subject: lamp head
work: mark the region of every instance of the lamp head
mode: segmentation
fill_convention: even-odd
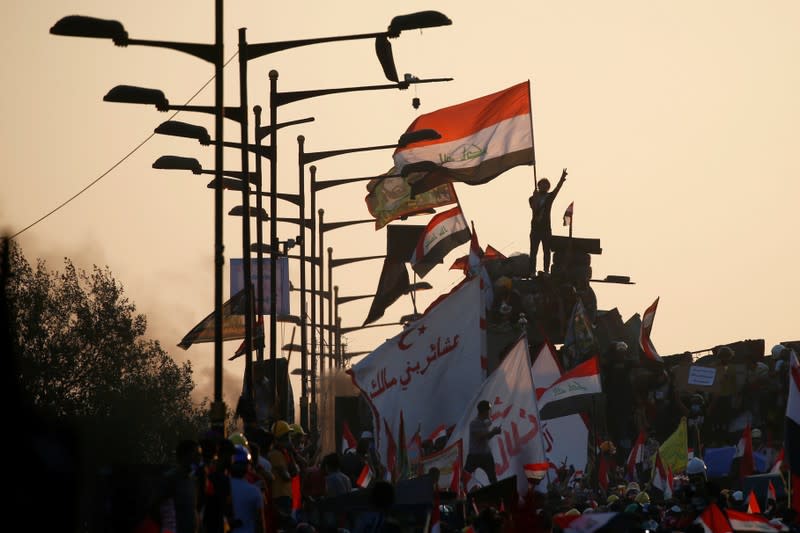
[[[56,35],[97,38],[105,38],[112,39],[117,46],[127,46],[128,35],[123,26],[120,22],[113,20],[107,20],[91,17],[76,15],[64,17],[51,27],[50,33]]]
[[[452,21],[446,16],[440,12],[428,10],[430,11],[422,11],[404,15],[395,16],[392,20],[388,28],[388,33],[389,37],[398,37],[401,31],[451,25]]]
[[[160,134],[188,138],[195,139],[199,141],[201,145],[207,146],[211,144],[211,140],[210,135],[205,127],[190,124],[183,122],[170,120],[164,122],[157,127],[153,132]]]
[[[243,191],[245,188],[244,182],[240,180],[233,178],[228,178],[222,177],[222,188],[225,190]],[[213,180],[208,183],[207,188],[211,189],[215,189],[215,180]]]
[[[159,157],[153,164],[152,167],[158,169],[189,170],[194,174],[201,174],[203,170],[198,160],[194,158],[183,157],[179,156],[168,155]]]
[[[164,94],[161,90],[125,85],[120,85],[113,88],[104,96],[103,100],[110,102],[148,104],[155,105],[159,111],[167,111],[169,108],[169,103]]]

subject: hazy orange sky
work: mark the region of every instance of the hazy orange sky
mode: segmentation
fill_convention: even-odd
[[[393,143],[416,116],[531,80],[538,177],[556,179],[565,166],[570,174],[553,208],[554,233],[565,235],[560,214],[574,201],[574,236],[600,239],[603,253],[593,257],[594,278],[628,274],[636,285],[594,284],[600,310],[617,308],[625,320],[661,297],[651,337],[659,353],[669,354],[747,339],[765,339],[767,353],[776,342],[800,339],[797,206],[800,195],[798,147],[800,116],[800,4],[794,1],[552,2],[522,1],[475,5],[457,2],[342,2],[227,2],[225,14],[225,58],[235,55],[238,29],[246,26],[248,43],[383,31],[393,16],[432,8],[450,16],[453,26],[405,33],[392,42],[398,71],[424,77],[453,77],[455,81],[396,91],[379,91],[327,96],[280,107],[279,121],[314,116],[315,122],[280,130],[278,164],[280,191],[297,192],[297,135],[304,134],[308,151]],[[122,21],[131,38],[212,43],[214,38],[214,1],[68,2],[12,2],[0,22],[3,90],[1,126],[4,170],[0,178],[0,230],[14,235],[113,167],[171,116],[150,107],[102,102],[103,95],[116,84],[161,88],[173,104],[184,103],[213,76],[213,66],[183,53],[147,47],[116,48],[110,41],[49,35],[49,28],[64,15],[80,14]],[[213,309],[213,193],[205,187],[211,176],[151,169],[152,162],[165,153],[196,158],[212,170],[214,150],[185,139],[155,136],[80,197],[17,237],[28,259],[47,258],[51,269],[61,269],[64,256],[84,268],[107,265],[149,322],[149,332],[178,360],[192,360],[199,396],[213,396],[212,344],[176,348],[183,335]],[[250,103],[268,107],[268,70],[279,70],[279,91],[386,83],[369,40],[304,47],[250,61]],[[506,254],[527,253],[533,168],[520,166],[481,186],[455,185],[467,220],[474,221],[480,240]],[[325,241],[339,258],[385,253],[385,233],[367,224],[326,232]],[[391,166],[390,150],[332,158],[317,163],[320,180],[380,174]],[[329,221],[367,218],[364,181],[324,190],[317,198]],[[365,261],[333,270],[342,296],[374,292],[381,262]],[[435,289],[419,295],[420,309],[458,282],[462,274],[446,270],[465,244],[425,278]],[[357,330],[346,337],[350,351],[370,350],[399,331],[399,327]],[[243,360],[226,362],[240,342],[225,343],[225,398],[232,407],[240,391]],[[226,259],[241,257],[241,218],[225,217]],[[359,300],[340,307],[344,326],[362,324],[371,300]],[[239,105],[236,59],[225,70],[225,105]],[[214,134],[212,116],[182,112],[174,119],[205,126]],[[389,308],[383,323],[413,311],[406,297]],[[225,169],[240,170],[240,155],[234,149],[225,153]],[[238,124],[225,121],[225,140],[239,141]],[[212,83],[192,103],[213,105]],[[279,216],[297,216],[295,205],[279,202]],[[226,193],[225,211],[241,202],[239,193]],[[297,235],[296,226],[279,225],[281,239]],[[290,342],[291,327],[280,327],[278,345]],[[429,217],[417,217],[407,223],[425,224]],[[410,103],[415,95],[422,101],[418,111]]]

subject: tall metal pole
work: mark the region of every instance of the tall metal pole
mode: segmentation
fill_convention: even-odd
[[[317,336],[316,329],[318,323],[316,317],[316,261],[312,261],[310,271],[311,275],[310,310],[311,344],[310,362],[311,364],[311,396],[310,419],[310,427],[312,431],[318,432],[317,421],[318,408],[317,401],[317,347],[316,343]],[[311,165],[309,169],[310,173],[311,191],[310,216],[310,229],[311,237],[310,250],[313,258],[317,252],[315,248],[316,240],[316,192],[315,188],[316,180],[316,165]]]
[[[337,367],[339,369],[343,368],[343,362],[341,356],[339,332],[341,321],[339,316],[338,301],[338,295],[339,289],[338,285],[333,287],[333,296],[332,298],[333,302],[335,331],[335,348]]]
[[[324,285],[324,270],[323,261],[324,257],[323,253],[324,247],[324,232],[322,229],[324,222],[324,209],[318,209],[318,253],[317,258],[319,262],[320,281],[319,286],[319,316],[318,323],[320,331],[319,333],[320,337],[319,348],[320,376],[321,380],[325,375],[325,341],[324,326],[325,322],[324,317],[324,303],[323,299]]]
[[[273,392],[273,414],[275,418],[282,420],[286,418],[286,407],[283,402],[279,405],[278,389],[277,350],[277,279],[277,257],[278,249],[277,226],[277,167],[278,159],[277,110],[278,106],[277,97],[277,81],[280,73],[273,69],[269,72],[270,86],[270,103],[271,144],[272,158],[270,166],[270,244],[270,360],[272,368],[272,374],[270,378]],[[274,411],[276,407],[280,408],[278,412]]]
[[[260,318],[264,316],[263,286],[263,221],[257,220],[256,238],[258,243],[257,256],[257,313]],[[258,213],[263,212],[262,192],[263,188],[261,155],[256,156],[256,175],[257,179],[256,190],[256,206]],[[262,108],[258,105],[254,107],[255,125],[255,136],[256,144],[260,146],[260,137],[258,133],[261,125],[261,116]],[[257,361],[262,365],[264,358],[264,348],[263,343],[259,343],[257,350]],[[263,333],[263,322],[261,325]]]
[[[302,376],[300,406],[300,422],[302,427],[308,429],[308,425],[307,368],[308,343],[307,334],[306,295],[306,256],[305,193],[305,171],[303,163],[304,141],[305,137],[300,134],[297,138],[298,146],[298,166],[299,170],[298,189],[300,201],[299,206],[300,236],[300,282],[301,312],[300,317],[301,339],[301,370]]]
[[[252,288],[250,244],[250,188],[248,143],[249,135],[247,77],[247,55],[246,28],[240,28],[238,33],[240,102],[242,114],[240,122],[241,130],[241,159],[243,188],[242,193],[242,203],[244,212],[242,218],[243,274],[243,287],[245,291],[245,343],[245,362],[244,381],[246,385],[246,399],[249,408],[254,408],[254,384],[252,366],[253,293]]]
[[[224,166],[223,147],[223,116],[224,110],[223,87],[224,42],[223,35],[223,0],[215,0],[215,113],[215,157],[214,226],[215,230],[214,247],[214,307],[215,311],[214,326],[214,398],[210,414],[212,428],[224,435],[225,417],[225,406],[222,396],[222,336],[223,276],[224,256],[223,233],[223,170]]]
[[[328,337],[329,369],[331,369],[331,376],[335,367],[334,333],[333,329],[335,325],[333,310],[333,297],[332,276],[333,272],[332,259],[333,250],[331,246],[327,248],[328,258],[327,264],[328,274],[328,322],[329,320]]]

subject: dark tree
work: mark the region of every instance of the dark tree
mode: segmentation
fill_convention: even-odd
[[[78,269],[66,258],[62,272],[52,271],[39,259],[33,269],[17,246],[11,246],[6,296],[9,303],[11,344],[16,362],[17,381],[21,396],[44,420],[55,421],[70,428],[77,437],[82,462],[93,465],[158,464],[170,462],[177,442],[183,438],[196,438],[208,425],[206,400],[199,406],[191,401],[193,386],[191,363],[177,364],[157,341],[146,338],[146,318],[124,294],[123,287],[114,278],[108,268],[93,267],[91,273]]]

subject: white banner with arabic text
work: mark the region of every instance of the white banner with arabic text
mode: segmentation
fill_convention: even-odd
[[[365,395],[372,407],[377,437],[378,450],[385,465],[387,446],[384,419],[388,425],[394,438],[398,438],[400,414],[402,408],[408,438],[409,428],[419,428],[421,436],[428,434],[441,425],[452,426],[461,418],[464,405],[468,403],[483,380],[480,357],[485,351],[482,345],[481,320],[482,303],[479,277],[463,282],[450,293],[431,306],[420,319],[408,325],[403,332],[388,340],[349,370],[354,383]]]

